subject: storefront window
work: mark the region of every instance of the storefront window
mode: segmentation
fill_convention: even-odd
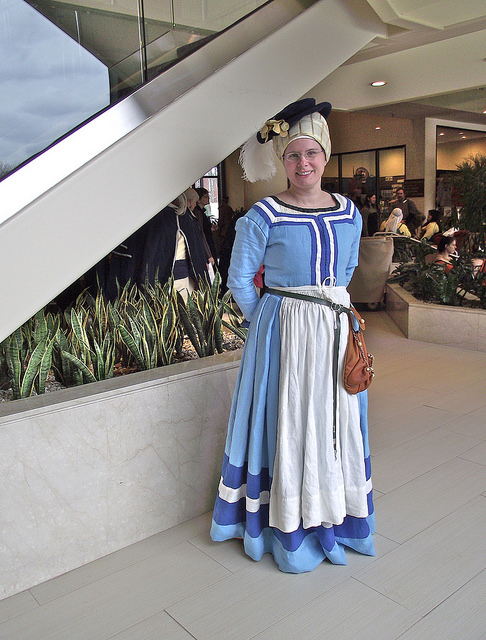
[[[367,195],[376,193],[376,154],[374,150],[345,154],[342,155],[342,185],[343,193],[350,196],[363,198]]]
[[[405,147],[396,147],[394,148],[378,150],[379,174],[380,172],[378,200],[381,210],[386,210],[388,202],[394,198],[396,189],[404,184],[405,178]]]
[[[211,169],[201,178],[195,182],[195,187],[202,187],[208,190],[210,198],[209,206],[211,219],[217,221],[219,216],[219,204],[222,191],[221,184],[221,174],[222,166],[220,165]]]
[[[354,198],[358,197],[363,201],[366,195],[376,194],[382,209],[394,196],[394,192],[399,185],[403,185],[405,180],[405,146],[333,155],[328,163],[322,183],[324,188],[335,191]]]
[[[461,205],[453,200],[453,193],[451,177],[455,174],[457,167],[466,160],[477,155],[486,156],[486,132],[471,129],[437,126],[437,153],[435,206],[446,216],[450,214],[453,205]]]

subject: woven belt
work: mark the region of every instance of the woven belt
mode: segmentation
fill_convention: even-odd
[[[291,291],[280,290],[271,288],[267,288],[265,292],[274,295],[308,301],[326,306],[335,312],[334,321],[334,336],[332,373],[333,377],[333,444],[335,457],[337,460],[337,405],[338,383],[339,349],[341,330],[340,314],[345,313],[353,320],[355,316],[350,308],[323,298],[316,297]]]

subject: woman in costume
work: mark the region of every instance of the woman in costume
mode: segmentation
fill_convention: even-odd
[[[330,139],[326,120],[332,105],[306,99],[290,104],[243,146],[241,161],[247,180],[269,179],[276,171],[274,159],[281,159],[291,186],[285,191],[257,202],[238,223],[227,284],[250,326],[232,404],[221,479],[214,509],[211,536],[216,541],[242,537],[246,553],[255,560],[270,552],[282,571],[298,573],[312,570],[326,558],[337,564],[346,564],[344,546],[374,556],[372,535],[374,528],[367,429],[367,394],[349,395],[343,386],[343,367],[348,331],[348,316],[340,311],[351,303],[346,288],[357,264],[362,215],[348,198],[321,190],[321,177],[330,156]],[[262,264],[265,269],[266,292],[260,300],[252,280]]]

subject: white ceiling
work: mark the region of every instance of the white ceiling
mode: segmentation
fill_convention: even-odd
[[[358,21],[363,10],[369,12],[369,5],[385,24],[385,36],[378,36],[307,93],[319,100],[332,99],[334,109],[400,117],[437,117],[486,124],[486,55],[486,0],[355,0],[355,10]],[[380,88],[370,87],[373,80],[384,80],[387,84]]]

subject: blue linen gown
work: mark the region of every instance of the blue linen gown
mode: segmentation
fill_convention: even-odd
[[[362,219],[351,200],[334,193],[335,206],[328,208],[309,210],[285,204],[274,196],[258,202],[238,222],[228,281],[232,294],[250,325],[232,403],[221,478],[213,514],[211,537],[215,542],[242,537],[246,554],[259,561],[264,553],[271,553],[281,571],[298,573],[312,570],[326,558],[336,564],[346,564],[344,546],[368,555],[374,555],[373,534],[374,526],[367,416],[367,391],[353,396],[344,391],[342,372],[347,334],[347,316],[343,314],[337,401],[338,424],[337,437],[333,437],[333,406],[332,355],[335,315],[329,307],[305,301],[268,294],[259,299],[252,281],[261,264],[265,264],[265,282],[268,287],[298,291],[350,306],[346,288],[357,264]]]

